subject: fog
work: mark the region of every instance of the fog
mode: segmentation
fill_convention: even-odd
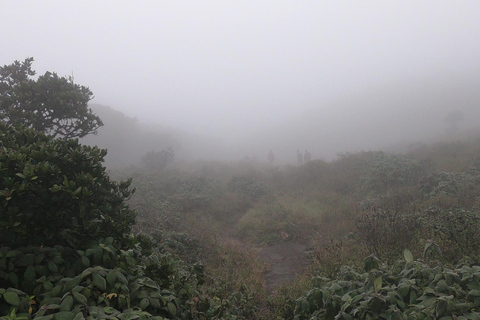
[[[33,67],[40,75],[48,70],[63,75],[73,75],[76,82],[90,87],[96,96],[91,103],[109,106],[148,128],[157,123],[158,129],[142,129],[146,135],[155,131],[164,138],[161,144],[152,140],[145,149],[174,145],[179,154],[188,157],[237,159],[254,156],[263,161],[271,148],[276,153],[278,163],[294,163],[296,150],[310,149],[315,158],[330,160],[339,152],[384,148],[471,130],[479,124],[480,80],[480,2],[476,1],[193,1],[31,1],[0,1],[1,66],[30,57],[36,58]],[[460,111],[465,117],[454,131],[445,120],[450,112]]]

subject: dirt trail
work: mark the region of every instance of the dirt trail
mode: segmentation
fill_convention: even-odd
[[[304,271],[307,265],[306,247],[305,245],[293,242],[287,242],[276,245],[263,248],[258,253],[260,258],[269,265],[269,270],[265,276],[267,290],[271,292],[275,291],[275,289],[283,283],[292,280]]]

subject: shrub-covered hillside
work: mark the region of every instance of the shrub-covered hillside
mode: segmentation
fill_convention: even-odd
[[[339,303],[360,289],[350,285],[343,289],[339,302],[318,294],[312,295],[310,290],[329,290],[328,286],[343,286],[342,281],[356,273],[356,279],[382,301],[380,294],[392,292],[405,281],[416,288],[415,296],[400,296],[406,307],[393,306],[391,298],[373,311],[350,313],[353,318],[386,318],[405,313],[414,318],[430,315],[430,310],[443,303],[445,294],[452,293],[457,283],[464,290],[475,288],[474,272],[479,250],[478,200],[479,188],[478,154],[480,139],[471,138],[463,141],[412,146],[408,153],[397,155],[373,151],[339,155],[337,160],[330,162],[316,160],[297,167],[276,167],[254,162],[207,162],[185,165],[169,164],[162,172],[152,172],[140,167],[132,167],[116,176],[132,177],[137,191],[129,203],[138,213],[136,231],[147,233],[169,245],[171,251],[181,256],[183,260],[201,261],[205,266],[206,279],[208,290],[219,290],[226,297],[243,290],[243,306],[255,311],[251,319],[308,319],[314,315],[321,319],[332,319],[345,311]],[[301,243],[307,246],[308,270],[304,275],[272,293],[265,289],[265,279],[269,266],[259,261],[260,249],[287,242]],[[456,292],[458,300],[447,300],[448,307],[434,316],[461,316],[476,317],[473,291]],[[451,291],[436,288],[442,277],[419,279],[421,272],[430,273],[458,274],[457,280],[445,280]],[[406,308],[411,303],[421,304],[428,297],[436,297],[428,307]],[[369,304],[370,296],[362,294],[355,297],[355,304]],[[377,261],[373,267],[365,268],[365,261]],[[314,277],[314,287],[309,286],[309,277]],[[407,262],[404,256],[406,248],[409,253]],[[323,315],[329,307],[329,316]]]

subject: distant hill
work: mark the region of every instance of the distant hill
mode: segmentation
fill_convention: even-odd
[[[103,120],[104,126],[99,129],[97,135],[89,135],[82,139],[82,143],[89,145],[96,145],[109,151],[106,157],[106,165],[110,168],[119,168],[138,163],[141,157],[150,151],[160,151],[169,147],[173,148],[175,152],[175,160],[192,159],[197,159],[201,158],[208,159],[217,157],[219,152],[223,147],[221,142],[217,140],[199,135],[194,135],[178,129],[158,124],[149,124],[141,123],[135,118],[130,117],[110,107],[92,103],[89,107]]]

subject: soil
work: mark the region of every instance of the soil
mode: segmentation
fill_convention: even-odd
[[[267,291],[274,292],[276,288],[285,283],[294,280],[296,276],[304,272],[307,265],[306,246],[302,244],[293,242],[287,242],[268,247],[262,248],[258,253],[259,257],[269,266],[269,270],[265,276]]]

